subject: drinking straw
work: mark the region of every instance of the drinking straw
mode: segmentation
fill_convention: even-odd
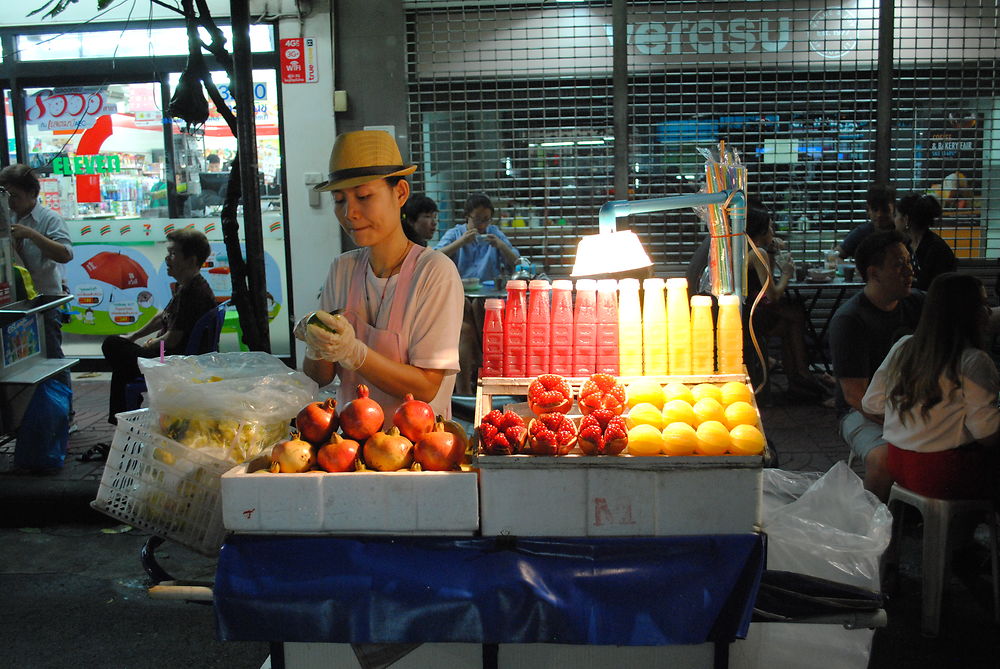
[[[164,361],[165,347],[165,341],[161,339],[159,343],[159,358],[161,363],[165,362]]]

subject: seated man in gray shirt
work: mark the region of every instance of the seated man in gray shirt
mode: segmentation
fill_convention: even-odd
[[[865,288],[842,305],[833,317],[830,327],[830,343],[834,374],[837,379],[836,398],[841,434],[853,452],[864,460],[865,467],[864,486],[886,502],[892,483],[887,466],[888,446],[882,435],[882,417],[863,412],[861,401],[871,379],[895,341],[902,335],[912,333],[918,322],[923,302],[923,292],[912,290],[913,274],[909,251],[901,234],[893,230],[873,233],[862,242],[855,255],[857,270],[865,282]]]

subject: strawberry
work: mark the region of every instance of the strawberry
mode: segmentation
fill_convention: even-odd
[[[585,416],[597,409],[606,409],[617,415],[623,414],[625,408],[626,394],[624,386],[618,382],[613,375],[602,373],[592,374],[588,381],[581,387],[579,402],[581,411]]]
[[[577,433],[574,423],[564,413],[553,412],[542,414],[530,421],[528,428],[530,452],[535,455],[565,455],[575,446]]]
[[[484,453],[490,455],[512,455],[520,452],[525,442],[527,431],[524,421],[519,415],[511,411],[502,412],[497,408],[484,415],[479,427],[479,432],[481,448]]]
[[[563,414],[567,413],[572,406],[573,400],[572,390],[565,378],[556,374],[542,374],[535,378],[529,386],[527,395],[529,407],[537,415],[556,412]]]
[[[617,455],[624,450],[628,442],[627,428],[624,418],[606,409],[596,409],[583,418],[580,425],[578,440],[581,450],[588,455]]]

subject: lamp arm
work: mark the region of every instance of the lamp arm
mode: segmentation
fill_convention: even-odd
[[[742,205],[745,210],[745,197],[741,190],[727,190],[714,193],[702,193],[632,201],[628,200],[618,200],[605,203],[599,211],[598,224],[600,233],[612,232],[616,231],[616,219],[633,214],[648,213],[691,207],[705,206],[724,203],[728,204],[732,198],[738,198],[737,206]]]

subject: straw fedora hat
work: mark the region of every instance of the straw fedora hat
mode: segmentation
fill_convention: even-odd
[[[346,132],[337,136],[330,156],[328,181],[315,186],[313,190],[322,191],[341,190],[386,177],[410,175],[416,170],[416,165],[405,165],[395,140],[390,134],[384,131],[363,131]]]

